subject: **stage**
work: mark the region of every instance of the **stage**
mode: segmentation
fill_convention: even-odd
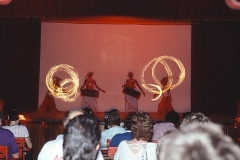
[[[67,113],[68,112],[59,111],[59,112],[55,114],[47,113],[36,112],[32,112],[26,113],[28,112],[22,113],[20,114],[23,115],[25,119],[24,121],[27,122],[39,122],[43,119],[45,119],[46,122],[62,122],[65,117]],[[149,113],[152,118],[154,122],[163,121],[164,121],[165,117],[164,115],[160,115],[156,112],[151,112]],[[105,112],[94,112],[94,115],[98,118],[100,122],[104,122]],[[125,121],[124,120],[127,114],[126,112],[120,112],[120,115],[121,121]],[[180,115],[181,117],[181,114]]]

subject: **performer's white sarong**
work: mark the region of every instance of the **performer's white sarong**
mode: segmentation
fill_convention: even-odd
[[[86,107],[88,107],[94,111],[92,112],[98,111],[98,108],[97,99],[94,97],[83,96],[81,107],[82,109]]]
[[[137,99],[134,97],[130,96],[126,94],[125,95],[125,99],[124,97],[125,103],[125,111],[128,112],[134,112],[138,111],[138,99]]]

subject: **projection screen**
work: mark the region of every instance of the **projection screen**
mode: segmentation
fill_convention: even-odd
[[[41,45],[39,97],[39,106],[40,106],[48,89],[45,82],[46,76],[52,66],[62,64],[67,64],[73,67],[77,71],[79,79],[79,86],[82,86],[87,72],[94,71],[94,77],[98,86],[106,91],[106,93],[100,92],[99,98],[97,99],[99,112],[103,112],[115,107],[124,113],[125,107],[124,96],[122,92],[122,86],[125,82],[129,71],[134,72],[134,77],[141,86],[141,74],[144,67],[154,58],[162,56],[171,56],[176,58],[181,61],[185,68],[186,73],[185,78],[182,84],[171,91],[173,108],[179,113],[190,111],[191,97],[191,25],[150,25],[128,24],[86,24],[58,23],[42,22],[41,29]],[[153,93],[148,92],[142,86],[147,96],[141,96],[138,102],[138,110],[150,112],[156,112],[161,98],[153,102]],[[55,97],[56,106],[59,111],[67,111],[81,106],[82,97],[80,96],[73,102],[69,103]],[[162,64],[158,63],[154,73],[160,81],[163,77],[167,76],[167,72]],[[172,71],[174,76],[178,76],[180,72],[178,66],[174,61],[165,59]],[[149,66],[145,72],[144,79],[147,84],[154,83],[152,76],[152,68]],[[67,74],[60,73],[55,74],[63,79],[67,78]],[[172,83],[176,83],[176,78]]]

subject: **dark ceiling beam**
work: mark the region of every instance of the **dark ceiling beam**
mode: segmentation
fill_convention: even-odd
[[[0,5],[0,18],[13,18],[17,17],[22,18],[33,18],[42,20],[69,19],[79,18],[83,17],[106,16],[124,16],[142,18],[148,18],[166,21],[212,21],[240,21],[240,11],[231,9],[226,5],[225,0],[13,0],[10,4],[6,5]]]

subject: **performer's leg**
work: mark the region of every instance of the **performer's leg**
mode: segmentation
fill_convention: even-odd
[[[125,110],[126,114],[128,112],[134,112],[138,111],[138,100],[136,98],[125,94],[125,99],[124,97],[125,103]]]
[[[83,96],[81,107],[82,109],[86,107],[87,107],[93,110],[93,112],[97,112],[98,111],[98,107],[97,100],[95,97],[91,97]]]
[[[160,101],[158,105],[158,109],[157,113],[160,115],[165,115],[166,113],[166,104],[167,106],[166,101],[166,97],[163,96]]]
[[[172,97],[170,96],[168,96],[166,102],[167,106],[166,104],[166,113],[171,112],[169,111],[174,111],[174,109],[173,109],[171,101],[172,101]]]

